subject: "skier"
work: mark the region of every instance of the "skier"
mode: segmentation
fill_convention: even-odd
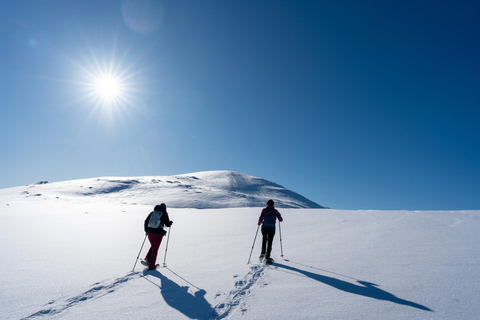
[[[261,251],[260,260],[262,262],[265,260],[266,263],[272,263],[273,261],[271,257],[272,244],[276,229],[276,218],[282,223],[283,219],[279,212],[274,208],[274,200],[267,200],[267,206],[262,211],[258,221],[258,226],[262,225],[261,231],[263,236],[262,243],[262,247]]]
[[[166,234],[166,231],[163,229],[164,225],[168,227],[172,225],[173,221],[170,221],[166,208],[166,205],[164,203],[155,206],[153,211],[148,215],[144,223],[144,229],[148,236],[151,246],[144,260],[140,261],[143,265],[148,266],[148,270],[153,270],[157,267],[156,263],[157,253],[164,235]]]

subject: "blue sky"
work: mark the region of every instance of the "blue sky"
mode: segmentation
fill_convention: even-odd
[[[449,210],[480,209],[480,87],[480,5],[473,1],[177,1],[130,0],[118,1],[25,0],[0,3],[0,133],[0,188],[19,186],[43,180],[57,181],[104,176],[169,175],[211,170],[235,170],[276,182],[322,205],[340,209],[368,209]],[[97,79],[106,75],[116,78],[117,95],[108,97],[95,86]]]

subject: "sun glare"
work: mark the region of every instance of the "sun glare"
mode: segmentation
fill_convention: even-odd
[[[83,92],[82,96],[78,98],[78,102],[82,102],[85,106],[91,109],[91,115],[98,114],[96,115],[110,119],[120,117],[126,114],[130,114],[133,108],[138,108],[137,98],[139,94],[144,91],[141,88],[144,83],[138,81],[142,74],[143,70],[138,69],[136,59],[129,63],[126,55],[119,59],[115,52],[110,56],[104,53],[100,54],[94,54],[92,50],[90,55],[85,56],[85,63],[76,63],[79,68],[81,80],[77,82]]]
[[[117,97],[122,94],[120,81],[116,78],[112,76],[101,76],[96,79],[94,84],[95,90],[98,96],[106,100],[111,100]]]
[[[152,82],[148,76],[150,71],[141,56],[132,55],[130,50],[119,50],[115,42],[111,49],[107,50],[86,45],[86,49],[82,49],[73,57],[66,57],[70,68],[66,68],[68,76],[60,81],[70,84],[72,100],[68,105],[80,108],[87,122],[95,120],[110,128],[123,121],[134,121],[138,115],[143,114],[144,109],[147,108],[145,96],[151,94],[150,89]]]

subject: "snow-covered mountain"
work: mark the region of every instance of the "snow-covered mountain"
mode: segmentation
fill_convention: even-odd
[[[45,181],[23,187],[18,187],[18,192],[27,198],[38,197],[46,199],[81,198],[93,198],[101,196],[105,199],[131,204],[146,204],[150,205],[163,202],[169,207],[178,208],[194,208],[201,209],[212,208],[263,207],[268,199],[273,199],[277,208],[326,208],[298,194],[270,181],[245,174],[231,171],[207,171],[187,174],[168,176],[128,177],[108,177],[85,179],[51,183]]]

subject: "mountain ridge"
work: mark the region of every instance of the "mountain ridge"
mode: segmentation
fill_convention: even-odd
[[[312,201],[297,193],[271,181],[234,171],[218,170],[220,171],[206,171],[167,176],[113,177],[103,177],[54,182],[42,181],[22,187],[5,189],[21,189],[20,194],[26,197],[40,197],[61,199],[67,197],[91,199],[101,197],[126,203],[141,204],[154,204],[162,202],[173,208],[191,208],[204,209],[250,207],[263,207],[268,199],[273,199],[277,208],[309,208],[328,209]]]

